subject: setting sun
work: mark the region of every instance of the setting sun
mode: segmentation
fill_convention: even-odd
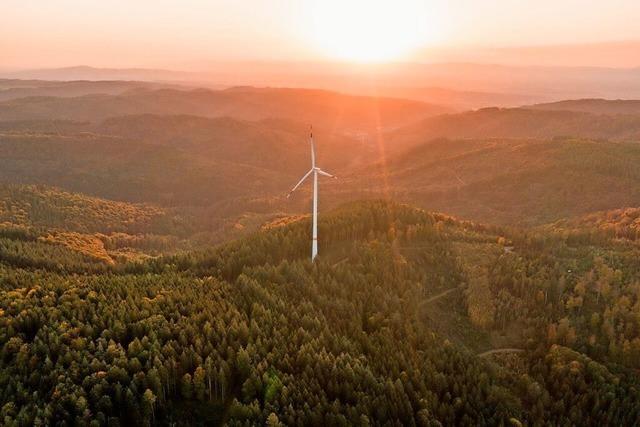
[[[313,9],[311,38],[314,44],[326,55],[345,60],[363,62],[375,62],[399,59],[430,42],[437,36],[437,21],[424,2],[409,0],[397,2],[385,1],[364,1],[360,0],[348,2],[337,0],[329,0],[322,2],[318,2]]]

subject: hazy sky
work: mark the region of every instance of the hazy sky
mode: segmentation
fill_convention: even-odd
[[[474,46],[488,47],[529,46],[631,40],[640,40],[640,0],[610,0],[606,1],[560,0],[519,1],[513,0],[397,0],[393,1],[329,0],[322,1],[304,0],[177,0],[2,0],[0,18],[0,68],[12,68],[72,65],[166,67],[186,69],[202,68],[215,60],[303,60],[326,59],[355,60],[430,60],[426,47],[455,48]]]

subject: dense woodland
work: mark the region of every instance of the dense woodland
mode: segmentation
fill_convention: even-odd
[[[598,235],[570,233],[560,228],[522,231],[488,227],[385,201],[350,204],[321,217],[322,255],[313,266],[307,259],[309,219],[303,219],[203,251],[193,251],[112,265],[94,260],[95,271],[71,248],[37,240],[20,248],[21,259],[3,256],[0,277],[0,414],[5,425],[167,425],[171,424],[288,425],[549,425],[632,425],[640,420],[639,368],[640,352],[639,248],[633,243]],[[494,347],[493,336],[508,337],[508,345],[525,351],[511,355],[477,356]],[[49,248],[46,258],[60,269],[28,262],[41,256],[42,248]],[[25,243],[23,235],[6,233],[3,239]],[[431,299],[453,288],[444,298]]]
[[[580,112],[581,123],[562,117],[568,112],[515,109],[454,114],[435,117],[421,126],[410,126],[380,134],[372,132],[337,133],[332,127],[315,127],[319,161],[323,168],[340,177],[340,182],[323,181],[323,205],[330,209],[350,200],[390,197],[431,211],[446,212],[464,219],[506,225],[539,225],[594,212],[636,206],[640,196],[640,176],[636,166],[640,161],[639,133],[624,121],[637,119],[637,115],[593,116]],[[305,171],[309,159],[308,128],[303,124],[282,119],[247,121],[230,118],[208,118],[195,116],[146,114],[114,117],[95,123],[44,120],[0,122],[0,181],[18,184],[43,184],[110,200],[152,204],[171,209],[183,209],[180,215],[196,216],[186,222],[210,231],[248,212],[263,214],[307,211],[308,190],[286,200],[286,192]],[[586,132],[583,122],[598,127],[598,132]],[[546,126],[539,125],[540,115],[551,118]]]

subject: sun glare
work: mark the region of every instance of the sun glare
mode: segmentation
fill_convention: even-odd
[[[362,62],[379,62],[403,58],[415,50],[432,41],[435,35],[435,17],[431,16],[426,1],[408,0],[398,1],[327,0],[314,4],[312,21],[313,23],[311,36],[314,42],[325,54],[339,59]]]

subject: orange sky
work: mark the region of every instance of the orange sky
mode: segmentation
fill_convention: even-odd
[[[236,1],[226,0],[127,0],[3,0],[0,27],[0,68],[55,67],[82,64],[110,67],[157,67],[183,69],[201,69],[213,61],[236,60],[259,60],[436,61],[443,60],[515,62],[522,52],[508,54],[509,50],[491,50],[497,47],[530,46],[640,40],[640,0],[610,0],[606,1],[560,0],[519,1],[511,0],[423,0],[369,1],[253,0]],[[550,62],[559,61],[566,65],[640,66],[639,44],[616,44],[615,52],[607,45],[600,45],[599,51],[578,49],[574,55],[567,55],[574,49],[565,49],[550,56],[535,50],[526,51],[530,59]]]

